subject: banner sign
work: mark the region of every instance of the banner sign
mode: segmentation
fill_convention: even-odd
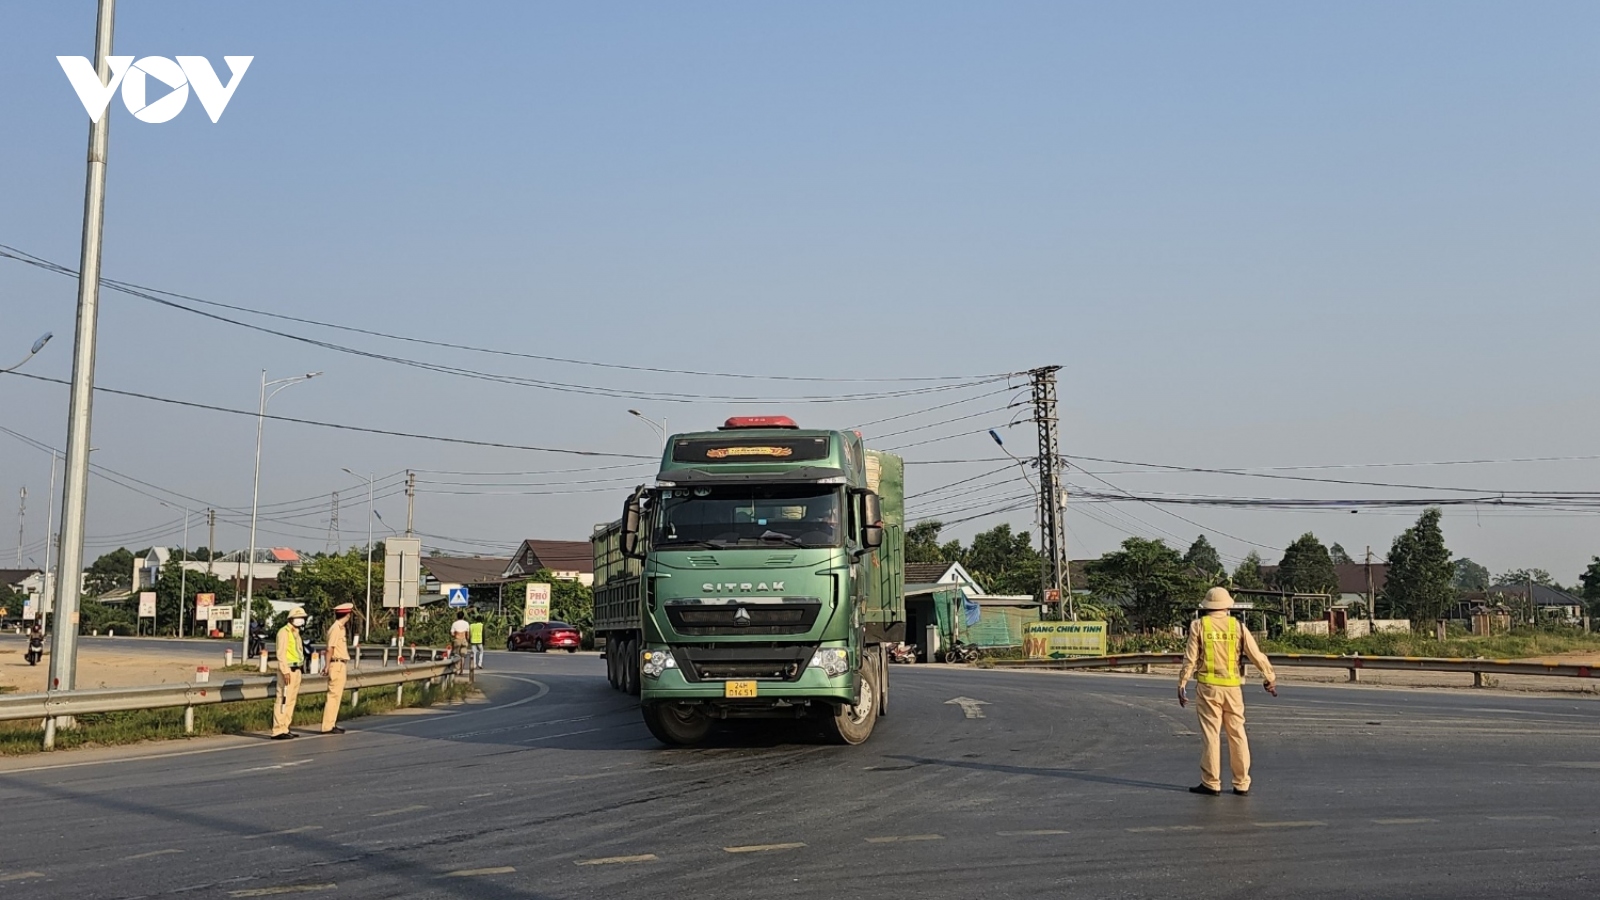
[[[550,620],[551,591],[551,585],[547,583],[528,583],[526,589],[524,619],[524,625],[536,622],[546,622]]]
[[[228,621],[234,619],[234,609],[232,605],[216,605],[214,604],[207,607],[210,622]]]
[[[1059,621],[1029,623],[1024,628],[1024,650],[1029,659],[1061,659],[1079,657],[1104,656],[1107,652],[1107,622],[1068,622]]]
[[[157,594],[153,591],[140,592],[139,598],[138,617],[143,618],[154,618],[156,614]]]
[[[196,604],[194,617],[196,621],[210,621],[208,610],[215,602],[215,593],[197,593],[195,602]]]

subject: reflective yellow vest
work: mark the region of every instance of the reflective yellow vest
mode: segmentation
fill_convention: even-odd
[[[484,626],[482,622],[474,622],[470,624],[470,642],[473,644],[483,644]]]
[[[1201,683],[1217,686],[1240,686],[1242,682],[1239,664],[1241,636],[1239,621],[1230,617],[1220,618],[1207,615],[1200,618],[1202,645],[1202,667],[1196,678]]]
[[[303,666],[305,662],[302,641],[297,631],[289,625],[285,625],[279,631],[278,645],[284,651],[282,655],[286,663],[291,665],[298,664]],[[283,639],[286,635],[288,639],[286,643]]]

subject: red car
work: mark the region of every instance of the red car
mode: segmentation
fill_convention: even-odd
[[[543,652],[549,649],[564,649],[570,652],[576,652],[580,648],[581,638],[579,629],[562,622],[537,622],[526,625],[523,629],[513,632],[508,636],[506,647],[507,651],[528,650]]]

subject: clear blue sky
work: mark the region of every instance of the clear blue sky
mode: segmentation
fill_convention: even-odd
[[[1589,3],[877,3],[869,4],[189,3],[124,0],[117,11],[117,53],[256,57],[219,125],[194,102],[171,124],[141,124],[113,99],[104,264],[106,276],[280,313],[496,349],[644,366],[796,376],[897,377],[985,374],[1060,362],[1064,444],[1070,454],[1201,467],[1331,465],[1600,455],[1592,346],[1600,320],[1599,7]],[[969,402],[864,429],[870,438],[971,413],[982,415],[875,441],[880,447],[955,436],[904,451],[910,461],[995,457],[984,430],[1015,416],[989,386],[920,397],[823,404],[777,398],[895,388],[643,374],[432,349],[278,322],[284,330],[436,363],[618,390],[773,397],[763,405],[608,398],[467,380],[318,349],[106,293],[98,373],[100,385],[252,409],[259,371],[328,373],[275,399],[276,414],[511,443],[650,454],[656,438],[627,408],[698,428],[737,412],[786,412],[811,425],[850,426],[972,396]],[[76,265],[88,120],[53,56],[92,53],[94,2],[79,0],[0,7],[0,242]],[[343,542],[364,541],[364,486],[339,471],[536,472],[616,463],[518,451],[477,449],[268,423],[262,501],[277,504],[341,489]],[[458,551],[589,533],[647,468],[519,476],[423,475],[424,481],[519,482],[514,486],[424,484],[417,528]],[[248,507],[254,431],[252,420],[102,396],[95,409],[96,462],[211,504]],[[1203,526],[1229,558],[1303,533],[1380,553],[1417,512],[1351,514],[1190,508],[1083,504],[1070,512],[1074,557],[1103,553],[1130,532],[1187,544]],[[1484,509],[1447,509],[1446,541],[1495,570],[1540,565],[1570,583],[1600,545],[1596,516]],[[26,372],[69,375],[75,282],[0,259],[0,367],[47,329],[58,337]],[[1600,460],[1318,470],[1301,475],[1497,490],[1594,490]],[[1127,491],[1300,498],[1419,496],[1392,489],[1133,470],[1099,463],[1087,467]],[[119,544],[177,543],[176,514],[138,493],[97,480],[91,492],[90,556]],[[0,434],[0,535],[19,486],[28,486],[27,556],[42,548],[48,457]],[[0,377],[0,425],[63,446],[65,388]],[[314,500],[275,515],[269,542],[322,550],[328,503]],[[914,494],[997,468],[998,464],[914,465],[908,476]],[[1012,483],[920,506],[956,519],[1021,489]],[[957,536],[1004,521],[1031,528],[1025,510],[958,525]],[[217,544],[243,545],[242,516],[228,514]],[[404,527],[401,499],[378,502],[388,523]],[[1007,446],[1028,453],[1030,428],[1013,427]]]

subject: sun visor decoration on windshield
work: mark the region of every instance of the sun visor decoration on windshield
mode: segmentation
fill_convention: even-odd
[[[791,462],[825,460],[829,457],[829,438],[825,436],[797,438],[747,436],[739,438],[695,439],[680,439],[674,442],[672,460],[682,463],[718,463]]]

